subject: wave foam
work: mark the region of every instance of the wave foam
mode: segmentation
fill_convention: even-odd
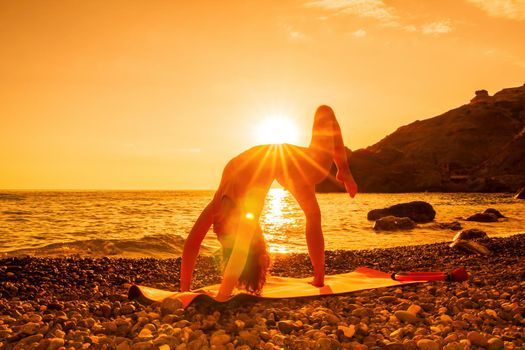
[[[184,238],[178,235],[166,234],[156,234],[142,237],[138,239],[101,239],[79,240],[70,242],[54,243],[42,247],[31,249],[21,249],[13,250],[5,253],[4,257],[19,256],[25,255],[34,256],[62,256],[103,257],[107,256],[135,258],[142,257],[167,258],[175,258],[181,256],[184,243]],[[212,254],[215,249],[202,245],[201,250],[201,254]]]

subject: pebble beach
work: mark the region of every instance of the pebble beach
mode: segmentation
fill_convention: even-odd
[[[455,250],[446,243],[368,250],[328,251],[326,255],[326,274],[349,272],[362,265],[387,272],[410,271],[448,271],[463,265],[472,276],[465,282],[430,282],[355,292],[346,295],[267,301],[234,301],[222,304],[198,301],[183,310],[175,303],[143,305],[127,298],[128,287],[133,283],[171,290],[178,290],[180,259],[140,259],[67,257],[55,258],[18,257],[0,259],[0,349],[47,349],[51,350],[94,349],[142,350],[225,349],[417,349],[425,350],[458,349],[525,349],[525,233],[503,238],[489,238],[477,241],[493,252],[487,256]],[[305,278],[313,273],[307,254],[287,254],[274,256],[271,274]],[[199,257],[194,279],[193,288],[221,282],[217,262],[211,257]]]

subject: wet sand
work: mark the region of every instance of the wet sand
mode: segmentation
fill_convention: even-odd
[[[180,259],[46,258],[12,258],[0,260],[0,349],[207,349],[340,349],[525,349],[525,233],[507,238],[492,238],[481,240],[493,253],[489,256],[480,256],[455,250],[442,243],[427,245],[356,251],[329,251],[326,258],[327,274],[348,272],[360,266],[366,266],[388,272],[403,271],[447,271],[458,266],[465,266],[472,275],[468,282],[458,283],[434,282],[357,292],[342,296],[254,302],[232,302],[220,305],[197,301],[185,310],[175,307],[154,305],[145,306],[127,299],[127,289],[132,282],[175,291],[178,287]],[[306,277],[312,274],[308,257],[304,254],[275,256],[271,274],[295,277]],[[217,264],[209,256],[198,260],[193,288],[220,282]]]

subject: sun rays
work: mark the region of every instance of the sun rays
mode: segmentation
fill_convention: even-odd
[[[325,177],[329,170],[323,162],[319,162],[317,151],[311,149],[288,144],[270,144],[255,147],[247,151],[243,160],[239,165],[235,176],[246,176],[246,186],[249,190],[245,192],[242,201],[245,205],[246,215],[250,215],[250,219],[259,219],[263,229],[263,235],[268,244],[269,251],[273,253],[286,253],[287,249],[280,242],[287,242],[287,232],[281,229],[296,222],[296,218],[291,218],[286,214],[294,205],[293,197],[300,206],[304,199],[304,191],[312,191],[317,180]],[[255,207],[250,203],[262,201],[266,194],[265,208]],[[284,189],[274,188],[270,190],[272,184],[275,179]]]

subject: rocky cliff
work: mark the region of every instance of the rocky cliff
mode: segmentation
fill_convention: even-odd
[[[467,104],[430,119],[420,120],[401,127],[374,145],[352,152],[348,150],[349,162],[361,192],[403,192],[426,191],[478,191],[485,192],[514,191],[525,184],[525,86],[505,89],[491,96],[484,90],[477,90],[474,98]],[[341,191],[339,184],[328,179],[317,186],[319,192]]]

